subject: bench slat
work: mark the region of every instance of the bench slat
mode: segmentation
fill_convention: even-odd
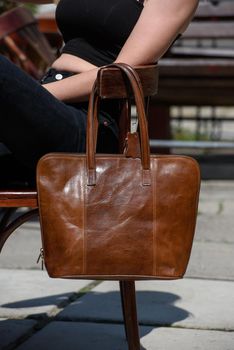
[[[22,190],[24,189],[18,190],[12,190],[8,189],[10,190],[0,190],[0,207],[27,207],[36,208],[38,207],[37,198],[37,194],[36,190]]]
[[[234,49],[218,48],[197,47],[193,47],[187,46],[188,47],[180,46],[176,46],[171,48],[171,52],[173,55],[177,55],[189,57],[195,56],[197,57],[226,58],[234,58]]]
[[[104,69],[102,70],[98,80],[98,94],[103,98],[127,98],[130,92],[126,88],[124,77],[121,71],[115,68],[111,69]],[[140,66],[134,67],[140,78],[142,85],[144,96],[152,96],[156,94],[158,89],[158,65],[156,64],[145,66]],[[113,73],[114,75],[114,79],[115,83],[113,85]]]
[[[172,58],[168,59],[166,58],[161,60],[159,65],[160,73],[160,86],[161,88],[161,83],[162,77],[169,76],[167,77],[180,76],[187,77],[185,78],[189,79],[194,76],[206,78],[207,77],[213,78],[218,77],[224,78],[229,80],[234,78],[234,59],[222,59],[188,58]],[[158,92],[160,93],[160,88]]]
[[[234,3],[231,1],[223,1],[215,5],[209,2],[205,3],[200,3],[197,10],[195,15],[195,19],[200,18],[208,18],[212,17],[221,18],[223,17],[228,18],[234,18]]]
[[[233,39],[234,37],[234,21],[211,21],[197,22],[193,21],[190,25],[187,30],[183,33],[182,38],[187,39],[196,39],[200,38],[205,39],[205,38],[210,39],[210,38],[219,39]]]

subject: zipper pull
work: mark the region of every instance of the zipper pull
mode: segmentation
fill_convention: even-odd
[[[43,271],[44,267],[44,253],[43,248],[40,248],[40,253],[37,260],[37,265],[41,259],[41,268]]]

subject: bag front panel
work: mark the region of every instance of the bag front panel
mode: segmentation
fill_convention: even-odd
[[[40,162],[38,170],[38,182],[39,204],[42,229],[43,246],[45,253],[45,261],[48,272],[51,277],[106,277],[116,279],[123,278],[178,278],[183,276],[189,259],[195,227],[200,180],[197,164],[191,159],[186,157],[164,156],[151,156],[151,166],[152,182],[151,186],[142,186],[142,170],[140,160],[108,155],[97,157],[97,182],[95,186],[87,186],[87,177],[85,156],[79,155],[53,155],[44,157]]]
[[[151,275],[153,271],[153,198],[152,186],[142,186],[142,168],[140,159],[115,158],[111,159],[101,159],[97,157],[97,177],[96,186],[87,186],[85,195],[86,209],[85,245],[86,249],[86,274],[94,275],[98,274],[109,275]]]

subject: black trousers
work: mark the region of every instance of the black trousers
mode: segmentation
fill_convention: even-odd
[[[5,146],[0,157],[0,186],[5,186],[6,182],[27,180],[34,181],[36,165],[41,156],[50,152],[84,152],[86,139],[86,120],[88,103],[67,104],[62,102],[57,99],[44,88],[41,83],[36,81],[6,58],[0,55],[0,142]],[[117,110],[113,111],[114,116],[110,116],[110,107],[107,112],[104,107],[100,112],[99,119],[98,152],[111,153],[116,153],[118,149],[118,134],[117,125],[115,119]],[[52,81],[58,73],[60,78],[65,78],[70,75],[62,74],[51,69],[43,79],[42,84]]]

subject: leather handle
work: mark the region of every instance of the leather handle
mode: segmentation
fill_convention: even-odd
[[[141,84],[139,77],[135,70],[130,66],[124,63],[116,63],[105,66],[105,70],[108,67],[112,68],[114,67],[120,69],[123,73],[127,80],[133,92],[134,97],[137,111],[139,125],[141,146],[141,159],[143,171],[143,185],[150,185],[151,182],[150,177],[150,152],[149,143],[148,128],[146,116],[145,111],[143,90]],[[102,68],[100,68],[97,79],[95,82],[90,96],[87,120],[87,134],[86,147],[87,163],[88,181],[88,185],[96,185],[96,169],[95,158],[96,146],[97,134],[98,116],[97,118],[98,110],[98,103],[100,98],[97,92],[97,82],[100,76]]]

